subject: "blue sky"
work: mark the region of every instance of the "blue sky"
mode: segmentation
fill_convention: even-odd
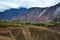
[[[0,12],[2,12],[6,10],[9,10],[11,8],[18,8],[23,7],[27,8],[36,7],[40,7],[40,8],[53,6],[59,3],[60,3],[60,0],[0,0]]]

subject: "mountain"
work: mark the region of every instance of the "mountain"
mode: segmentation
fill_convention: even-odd
[[[7,10],[3,12],[0,12],[0,19],[5,19],[14,20],[18,20],[31,21],[39,22],[42,21],[40,22],[50,21],[54,19],[56,16],[57,18],[57,15],[60,15],[60,3],[54,6],[50,7],[43,8],[35,7],[34,7],[27,9],[22,7],[18,9],[13,9]],[[60,16],[59,16],[59,17],[60,17]]]
[[[12,18],[12,20],[18,20],[31,21],[36,21],[34,22],[38,21],[36,22],[42,21],[42,22],[46,21],[50,21],[56,17],[56,16],[60,14],[59,7],[60,9],[60,3],[56,5],[51,7],[41,8],[35,7],[27,9],[27,11],[25,11],[22,15],[18,15]]]
[[[54,15],[53,21],[58,22],[60,22],[60,7],[54,12],[53,17]]]
[[[10,19],[20,14],[21,16],[21,12],[22,13],[28,9],[24,8],[21,7],[20,9],[13,9],[7,10],[3,12],[0,12],[0,19]]]

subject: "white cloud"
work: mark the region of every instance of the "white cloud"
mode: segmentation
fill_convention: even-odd
[[[56,3],[60,3],[60,0],[0,0],[0,11],[4,11],[7,10],[11,8],[15,8],[24,7],[28,8],[33,7],[48,7],[58,4]]]

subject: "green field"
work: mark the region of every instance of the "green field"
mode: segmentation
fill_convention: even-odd
[[[24,26],[28,26],[32,25],[34,26],[38,26],[51,27],[58,26],[59,23],[60,25],[60,23],[54,22],[29,22],[18,20],[0,20],[0,27],[11,26],[19,26],[17,27]]]

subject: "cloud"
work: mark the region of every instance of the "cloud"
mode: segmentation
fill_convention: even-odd
[[[58,3],[60,3],[60,0],[0,0],[0,12],[2,12],[6,10],[9,10],[11,8],[18,8],[23,7],[27,8],[36,7],[43,7],[41,8],[45,7],[49,7],[57,4]]]

